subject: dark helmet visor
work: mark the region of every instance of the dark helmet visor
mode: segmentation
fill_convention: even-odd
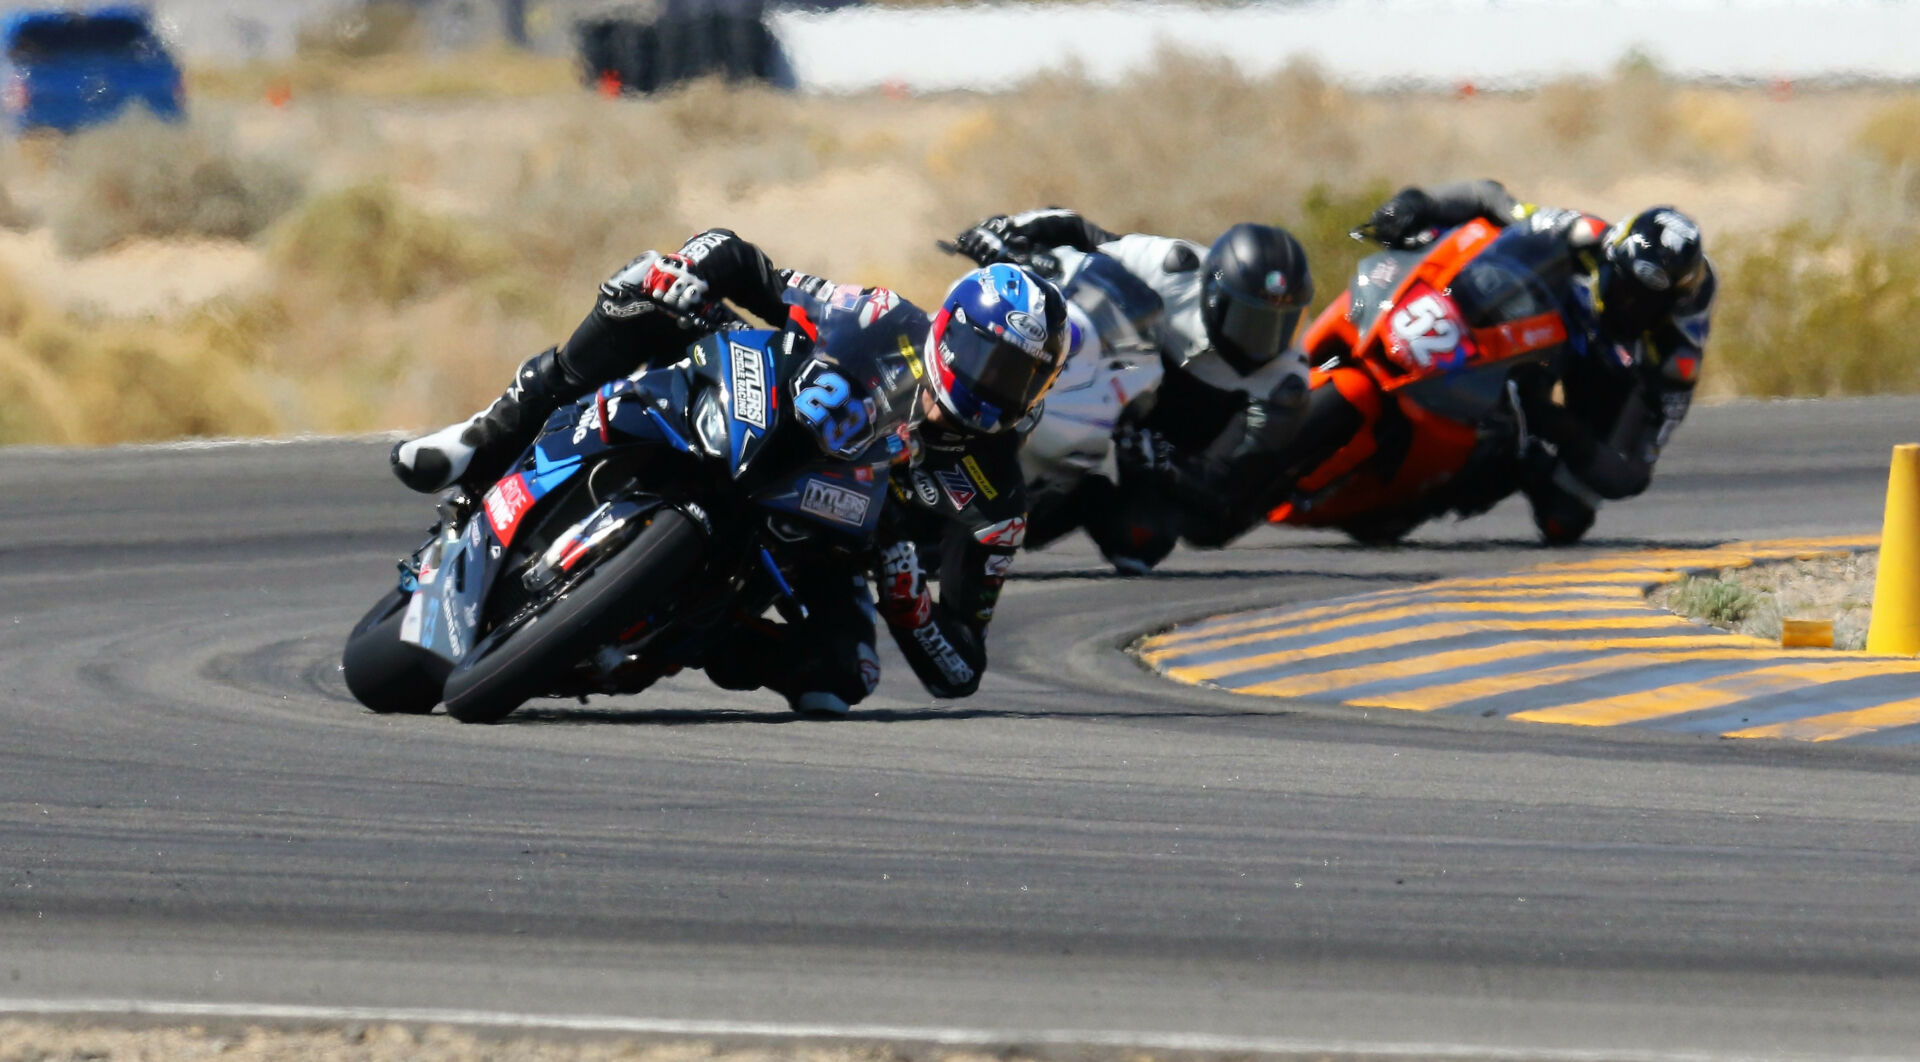
[[[1218,322],[1214,342],[1230,344],[1245,359],[1253,364],[1265,364],[1280,355],[1292,337],[1304,309],[1298,304],[1279,305],[1268,300],[1246,295],[1222,284],[1220,290],[1225,300]]]
[[[959,410],[964,416],[984,427],[1000,428],[1023,417],[1044,394],[1052,381],[1059,358],[1048,349],[1036,355],[957,321],[950,321],[941,338],[942,356],[958,387],[952,397],[957,404],[965,401],[958,392],[961,388],[980,408]]]

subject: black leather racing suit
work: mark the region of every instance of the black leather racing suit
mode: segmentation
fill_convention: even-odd
[[[1025,491],[1017,460],[1018,436],[951,433],[927,424],[921,430],[923,461],[912,472],[896,469],[895,490],[882,519],[871,571],[879,585],[879,610],[911,667],[932,696],[951,699],[973,694],[986,667],[985,637],[1003,582],[1025,534]],[[921,351],[930,327],[927,314],[890,291],[839,285],[796,271],[775,269],[763,251],[727,230],[713,229],[694,236],[679,250],[714,300],[725,299],[768,323],[785,325],[791,312],[816,334],[815,349],[829,355],[844,344],[875,344],[907,355],[910,365],[924,373]],[[812,612],[798,629],[782,624],[749,624],[705,666],[711,680],[727,688],[769,688],[790,696],[821,689],[854,704],[871,692],[879,678],[872,604],[861,571],[825,568],[795,574],[795,588]],[[650,299],[641,285],[655,256],[649,252],[603,283],[595,306],[562,347],[522,368],[522,387],[542,387],[561,402],[651,363],[676,361],[694,336]],[[929,591],[916,541],[940,540],[941,594],[936,602]]]
[[[1541,277],[1563,295],[1576,355],[1561,377],[1564,405],[1550,399],[1552,380],[1535,380],[1522,395],[1528,431],[1543,444],[1526,458],[1522,486],[1533,505],[1536,521],[1551,540],[1559,532],[1584,530],[1602,501],[1636,496],[1647,488],[1660,453],[1688,411],[1703,359],[1716,283],[1710,264],[1702,282],[1663,313],[1602,329],[1592,293],[1608,222],[1577,211],[1538,208],[1518,201],[1497,181],[1483,180],[1440,185],[1424,190],[1430,201],[1415,224],[1449,228],[1479,217],[1499,226],[1525,225],[1538,238]]]

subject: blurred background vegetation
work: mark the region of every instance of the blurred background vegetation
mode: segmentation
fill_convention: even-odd
[[[497,392],[512,363],[568,334],[603,277],[637,253],[710,225],[729,225],[768,248],[778,263],[933,300],[962,265],[932,247],[981,215],[1045,205],[1072,205],[1107,227],[1208,239],[1235,220],[1286,224],[1309,246],[1322,302],[1338,292],[1363,249],[1344,233],[1401,184],[1492,175],[1526,199],[1610,215],[1670,202],[1700,218],[1723,281],[1703,386],[1710,397],[1856,394],[1920,388],[1920,89],[1717,87],[1676,83],[1644,63],[1626,62],[1609,78],[1560,82],[1527,92],[1359,93],[1339,87],[1306,65],[1251,79],[1222,64],[1169,52],[1147,76],[1109,87],[1062,72],[993,94],[802,96],[705,80],[661,96],[607,98],[583,88],[568,59],[491,49],[452,55],[422,51],[403,17],[351,41],[317,32],[287,62],[189,71],[186,124],[135,116],[72,137],[13,140],[0,153],[0,441],[87,444],[203,435],[360,431],[433,425],[472,411]]]

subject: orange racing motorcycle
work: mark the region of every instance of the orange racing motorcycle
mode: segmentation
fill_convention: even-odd
[[[1462,518],[1483,513],[1518,488],[1528,439],[1521,395],[1550,389],[1573,350],[1562,305],[1544,280],[1523,228],[1502,229],[1477,219],[1416,250],[1386,248],[1361,260],[1346,290],[1312,322],[1301,341],[1312,371],[1308,389],[1335,388],[1364,418],[1356,435],[1294,482],[1291,494],[1267,514],[1271,523],[1340,529],[1364,544],[1392,544],[1426,521],[1451,512]],[[1357,240],[1372,235],[1365,225],[1352,233]]]

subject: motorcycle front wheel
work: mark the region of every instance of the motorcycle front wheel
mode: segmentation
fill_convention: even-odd
[[[552,690],[556,678],[597,647],[612,641],[625,626],[671,601],[688,575],[698,570],[707,537],[691,518],[673,508],[659,509],[629,544],[604,559],[585,576],[503,637],[480,646],[447,677],[444,693],[448,714],[465,723],[492,723],[500,721],[530,698]]]
[[[360,703],[379,714],[428,714],[440,700],[449,665],[432,653],[400,639],[400,628],[412,595],[396,588],[380,599],[350,632],[342,656],[342,668],[347,688]]]

